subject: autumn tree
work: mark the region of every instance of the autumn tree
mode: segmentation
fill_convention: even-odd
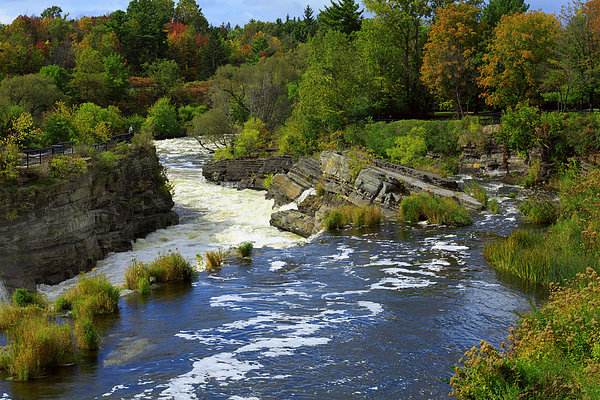
[[[476,78],[477,70],[474,60],[477,49],[481,28],[478,21],[479,9],[465,3],[455,3],[438,10],[435,22],[431,27],[429,34],[429,40],[426,44],[423,62],[421,70],[423,80],[430,90],[441,103],[451,101],[460,117],[464,116],[464,112],[468,110],[469,100],[476,90]]]
[[[484,58],[479,85],[487,91],[484,95],[486,103],[491,106],[506,107],[512,107],[525,100],[529,100],[534,103],[541,103],[541,87],[546,74],[550,69],[559,30],[558,21],[551,15],[536,11],[523,14],[516,14],[504,15],[494,30],[493,37]]]

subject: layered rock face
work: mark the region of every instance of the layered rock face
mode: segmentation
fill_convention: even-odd
[[[178,222],[178,215],[172,211],[173,202],[154,149],[137,150],[111,167],[90,167],[86,173],[68,182],[33,191],[20,197],[16,215],[9,218],[0,217],[0,277],[9,289],[24,287],[33,290],[38,283],[55,284],[94,267],[96,261],[106,256],[109,252],[130,250],[134,239]]]
[[[390,215],[396,213],[403,197],[414,193],[429,192],[437,196],[454,198],[460,203],[473,210],[480,210],[484,207],[476,200],[460,190],[455,182],[435,174],[419,171],[378,160],[373,161],[363,166],[354,180],[352,167],[354,161],[348,154],[324,151],[319,158],[311,157],[302,158],[285,174],[278,174],[273,177],[269,194],[278,206],[297,201],[299,210],[289,210],[274,212],[271,218],[271,225],[307,237],[319,231],[322,220],[330,209],[346,205],[378,205],[384,213]],[[319,185],[325,194],[321,196],[310,195],[298,202],[302,194]]]
[[[229,184],[239,189],[260,189],[265,190],[263,183],[266,176],[271,174],[284,173],[290,170],[293,164],[293,160],[290,156],[284,155],[279,156],[246,159],[221,160],[214,162],[205,164],[202,170],[203,176],[209,181]]]

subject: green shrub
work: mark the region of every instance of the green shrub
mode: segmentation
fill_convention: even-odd
[[[553,291],[547,304],[542,308],[523,315],[516,330],[512,329],[505,350],[501,352],[484,342],[468,351],[460,362],[463,366],[453,367],[454,376],[449,380],[453,390],[451,395],[461,399],[592,399],[600,396],[600,331],[598,327],[600,296],[600,280],[596,272],[589,268],[585,274],[581,274],[568,286]]]
[[[272,180],[274,176],[275,175],[271,173],[266,175],[263,181],[263,185],[266,189],[270,189],[272,184]]]
[[[149,289],[150,283],[148,277],[147,277],[143,276],[145,277],[140,277],[138,281],[138,287],[140,294],[145,295],[149,293],[150,287]]]
[[[465,207],[460,205],[456,200],[448,198],[442,198],[436,197],[428,193],[419,193],[404,198],[401,203],[399,210],[399,216],[401,220],[413,223],[425,220],[431,223],[455,226],[464,226],[472,223],[470,213]]]
[[[158,139],[172,138],[182,136],[184,133],[180,121],[178,120],[175,108],[170,102],[169,98],[163,97],[156,102],[148,111],[148,115],[142,126],[142,130],[151,132],[154,137]]]
[[[111,151],[103,151],[94,155],[94,162],[98,167],[106,169],[113,169],[117,164],[117,163],[122,157]]]
[[[102,274],[92,275],[84,273],[80,275],[77,285],[67,292],[64,296],[72,305],[74,315],[77,319],[80,315],[92,315],[112,313],[118,309],[119,289],[115,287],[107,281],[106,277]]]
[[[249,257],[252,255],[253,247],[253,243],[251,242],[244,242],[237,247],[237,251],[240,257],[245,258]]]
[[[394,162],[398,162],[404,165],[413,165],[423,157],[427,153],[427,148],[425,140],[423,136],[425,135],[425,129],[422,127],[415,127],[405,136],[397,137],[394,143],[394,147],[386,149],[387,156]]]
[[[556,223],[559,215],[559,204],[548,198],[541,195],[533,195],[519,205],[519,210],[525,217],[527,221],[536,224],[551,224]]]
[[[482,185],[475,181],[471,181],[464,190],[468,193],[485,207],[487,207],[488,203],[488,195],[486,189]]]
[[[60,155],[53,158],[50,163],[51,171],[51,177],[62,179],[66,179],[84,174],[87,170],[87,164],[86,160],[79,156],[67,155]]]
[[[148,264],[139,263],[134,259],[131,266],[126,270],[125,275],[126,284],[125,285],[127,289],[141,289],[140,282],[146,281],[149,283],[164,283],[174,281],[183,281],[188,282],[192,280],[195,275],[195,271],[191,264],[183,258],[180,253],[170,251],[165,254],[159,254],[158,258]]]
[[[32,304],[36,304],[36,297],[35,293],[30,293],[27,289],[23,288],[18,288],[13,292],[12,299],[13,303],[18,306],[23,307]]]
[[[531,149],[535,143],[537,136],[536,128],[540,126],[540,110],[536,107],[530,106],[525,103],[520,103],[513,109],[509,109],[504,112],[501,118],[501,125],[500,129],[495,135],[501,142],[506,144],[507,148],[519,152],[527,151]]]

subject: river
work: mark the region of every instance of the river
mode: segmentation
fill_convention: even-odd
[[[200,168],[208,156],[191,138],[157,141],[159,156],[174,187],[174,198],[181,223],[135,241],[132,251],[110,255],[96,266],[114,285],[124,283],[123,273],[134,259],[144,262],[156,258],[158,253],[176,249],[194,263],[196,254],[252,240],[255,249],[252,260],[229,263],[218,274],[201,273],[191,285],[165,285],[144,297],[135,295],[121,299],[119,313],[99,319],[103,340],[100,351],[85,356],[77,365],[58,368],[48,376],[25,383],[1,380],[0,399],[231,399],[446,399],[451,387],[440,380],[452,376],[451,368],[466,351],[484,339],[498,346],[516,320],[515,311],[528,311],[530,297],[498,277],[482,256],[483,244],[495,235],[506,235],[521,223],[518,212],[508,194],[519,189],[487,182],[483,185],[502,202],[500,215],[478,214],[472,227],[458,228],[426,226],[403,226],[390,221],[373,230],[348,230],[334,234],[325,233],[309,241],[268,226],[272,205],[261,192],[226,188],[206,182]],[[38,288],[52,299],[75,282],[68,281],[56,286]]]

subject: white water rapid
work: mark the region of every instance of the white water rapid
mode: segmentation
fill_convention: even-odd
[[[97,263],[96,271],[105,274],[110,282],[121,286],[124,282],[124,273],[134,259],[140,262],[149,262],[156,258],[158,254],[169,250],[178,251],[187,259],[196,264],[196,254],[219,248],[225,249],[247,241],[253,242],[255,249],[266,246],[274,248],[286,248],[301,243],[305,240],[291,233],[285,233],[268,225],[274,201],[265,199],[264,192],[249,190],[238,190],[216,185],[206,181],[201,172],[201,165],[209,156],[193,138],[180,138],[155,142],[161,162],[167,169],[167,175],[172,186],[176,212],[180,214],[180,224],[154,232],[145,238],[136,240],[131,251],[111,254]],[[76,283],[75,278],[54,286],[40,285],[38,289],[52,299]]]

